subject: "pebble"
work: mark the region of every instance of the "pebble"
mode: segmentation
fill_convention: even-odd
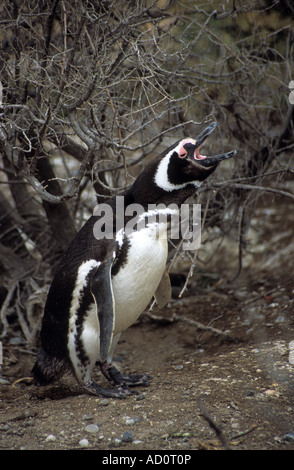
[[[287,318],[283,315],[280,315],[276,318],[275,323],[283,323],[287,322]]]
[[[239,290],[233,291],[228,292],[232,294],[238,300],[242,301],[248,297],[249,295],[248,290],[244,288],[240,288]]]
[[[135,423],[135,419],[131,418],[126,418],[125,420],[125,424],[130,425],[134,425]]]
[[[99,426],[95,424],[90,424],[86,426],[85,429],[86,432],[93,433],[93,434],[98,432],[99,430]]]
[[[108,406],[109,404],[109,400],[107,399],[101,399],[99,402],[99,406]]]
[[[270,389],[268,389],[264,391],[264,395],[269,396],[275,397],[279,397],[280,395],[278,391],[276,390]]]
[[[24,343],[24,340],[22,338],[18,337],[14,337],[10,339],[9,342],[10,345],[19,345]]]
[[[4,385],[8,385],[9,383],[9,381],[1,377],[0,378],[0,384]]]
[[[134,424],[139,422],[142,420],[138,417],[132,418],[128,416],[124,416],[123,418],[126,425],[134,425]]]
[[[115,439],[108,445],[111,447],[118,447],[120,446],[122,442],[121,439],[117,438],[113,438]]]
[[[88,440],[84,438],[85,439],[81,439],[79,442],[79,445],[84,448],[87,447],[88,447],[89,443],[89,442]]]
[[[125,442],[129,442],[127,443],[133,442],[133,434],[129,431],[127,431],[123,433],[122,437],[122,441]]]
[[[264,314],[260,312],[260,310],[259,306],[255,306],[257,307],[246,307],[243,309],[244,313],[248,316],[247,320],[249,323],[250,324],[256,321],[261,320],[265,321],[265,316]]]
[[[0,431],[8,431],[10,428],[8,424],[1,424],[0,427]]]
[[[94,418],[93,414],[86,414],[82,416],[82,420],[90,420]]]
[[[294,432],[290,432],[292,433],[287,433],[287,434],[283,436],[283,440],[289,442],[294,442]]]
[[[136,401],[140,401],[145,399],[147,395],[145,392],[141,392],[143,393],[138,393],[140,394],[136,395]]]
[[[52,442],[56,441],[56,437],[52,434],[51,434],[47,436],[46,441],[47,442]]]

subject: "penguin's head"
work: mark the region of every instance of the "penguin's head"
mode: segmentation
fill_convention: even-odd
[[[204,129],[196,139],[192,138],[186,138],[177,142],[168,149],[160,156],[154,179],[155,184],[160,188],[166,191],[172,191],[181,189],[192,183],[197,188],[216,168],[221,160],[228,159],[235,155],[237,151],[232,151],[225,153],[218,154],[208,157],[200,154],[200,149],[207,138],[213,131],[219,123],[214,122]]]

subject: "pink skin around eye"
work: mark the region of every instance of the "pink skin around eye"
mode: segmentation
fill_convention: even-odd
[[[191,144],[195,145],[196,141],[193,139],[188,138],[183,140],[179,151],[179,157],[181,158],[185,158],[187,155],[187,151],[184,147],[185,144],[188,143],[193,143]],[[202,160],[206,158],[206,156],[202,156],[199,151],[201,146],[200,146],[195,150],[194,155],[194,159],[197,160]]]
[[[181,158],[185,158],[187,155],[187,151],[184,147],[184,146],[186,143],[190,143],[195,144],[195,140],[191,139],[192,138],[187,138],[182,141],[181,146],[179,152],[179,157]]]
[[[185,149],[181,149],[181,153],[180,151],[179,156],[181,158],[185,158],[187,155],[187,151]]]

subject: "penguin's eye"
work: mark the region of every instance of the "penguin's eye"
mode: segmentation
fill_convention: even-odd
[[[181,153],[179,153],[179,158],[185,158],[187,155],[187,151],[184,149],[183,148]]]
[[[179,158],[183,159],[184,158],[187,156],[188,152],[186,148],[185,147],[185,143],[183,143],[180,148],[178,154]]]

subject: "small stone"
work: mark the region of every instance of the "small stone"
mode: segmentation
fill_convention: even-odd
[[[247,298],[249,295],[247,290],[243,288],[241,288],[237,291],[232,291],[233,295],[236,299],[241,301]]]
[[[0,431],[8,431],[10,428],[8,424],[1,424],[0,427]]]
[[[81,439],[79,442],[79,445],[84,448],[87,447],[88,447],[89,443],[89,442],[88,440],[84,438],[85,439]]]
[[[128,425],[134,425],[135,424],[135,420],[133,418],[130,418],[126,419],[125,423]]]
[[[86,426],[85,429],[86,432],[93,433],[93,434],[98,432],[99,430],[99,429],[98,425],[94,424],[90,424]]]
[[[139,440],[135,440],[134,439],[133,444],[138,445],[142,443],[144,441]]]
[[[133,442],[133,434],[129,431],[127,431],[123,433],[122,437],[122,441],[125,442],[129,442],[127,443]]]
[[[136,401],[140,401],[145,399],[146,398],[146,394],[145,392],[141,392],[143,393],[138,393],[140,394],[136,395]]]
[[[10,382],[7,380],[1,377],[0,378],[0,384],[4,385],[8,385]]]
[[[56,441],[56,437],[52,434],[51,434],[47,436],[46,441],[47,442],[52,442]]]
[[[287,434],[283,436],[283,440],[289,442],[294,442],[294,432],[290,432],[292,433],[287,433]]]
[[[285,316],[284,315],[280,315],[276,318],[275,323],[283,323],[287,322],[287,320]]]
[[[109,404],[109,400],[107,399],[101,399],[99,402],[99,406],[108,406]]]
[[[22,338],[18,337],[14,337],[10,339],[9,342],[10,345],[19,345],[24,343],[24,340]]]
[[[24,421],[24,426],[28,427],[36,425],[35,424],[35,422],[33,418],[29,418],[25,423]]]
[[[264,391],[264,395],[269,396],[275,397],[279,397],[280,395],[278,391],[272,389],[268,389]]]
[[[176,365],[172,368],[175,370],[182,370],[183,369],[183,365],[179,364],[181,365]]]
[[[89,420],[93,419],[94,415],[93,417],[93,414],[86,414],[82,416],[82,420]]]

